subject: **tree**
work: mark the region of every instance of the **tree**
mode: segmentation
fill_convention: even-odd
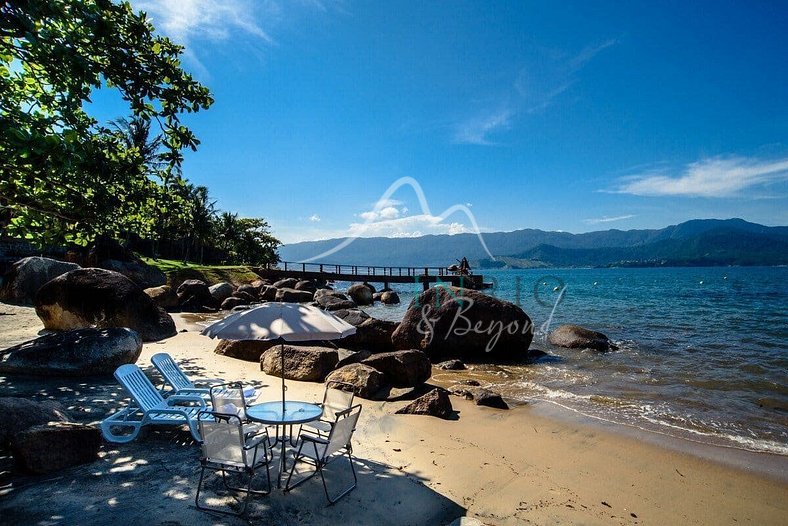
[[[202,265],[204,258],[204,247],[211,241],[214,230],[214,221],[216,213],[215,208],[215,201],[211,202],[209,199],[207,186],[196,186],[190,193],[191,222],[189,234],[192,240],[192,244],[199,247],[199,261]]]
[[[135,227],[142,236],[155,228],[154,213],[162,190],[150,173],[155,170],[160,179],[179,180],[184,148],[196,149],[199,142],[190,129],[180,123],[180,115],[208,108],[213,102],[208,90],[181,69],[179,58],[184,49],[164,37],[156,36],[144,13],[135,14],[128,2],[104,0],[19,0],[0,2],[0,207],[10,216],[9,233],[39,243],[73,243],[85,245],[96,235]],[[116,89],[128,105],[134,127],[125,131],[102,126],[86,112],[92,91],[97,88]],[[161,133],[157,165],[151,163],[151,154],[137,141],[154,121]]]

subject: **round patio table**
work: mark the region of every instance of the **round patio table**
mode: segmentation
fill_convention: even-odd
[[[292,434],[292,426],[305,423],[319,419],[322,415],[323,411],[319,405],[300,401],[284,401],[284,413],[282,401],[271,401],[249,406],[246,410],[246,416],[250,420],[264,424],[277,426],[277,435],[275,443],[280,441],[278,434],[278,427],[282,426],[280,465],[277,486],[281,489],[281,476],[286,470],[286,442],[290,441],[293,446],[292,437],[286,435],[286,426],[290,426],[290,430]]]

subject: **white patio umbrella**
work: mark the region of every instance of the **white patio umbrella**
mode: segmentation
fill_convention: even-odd
[[[296,303],[270,302],[248,310],[232,314],[206,327],[200,334],[215,338],[230,340],[282,341],[281,360],[283,415],[285,400],[285,377],[284,342],[298,342],[318,340],[336,340],[353,334],[357,331],[354,326],[335,316],[316,307]]]

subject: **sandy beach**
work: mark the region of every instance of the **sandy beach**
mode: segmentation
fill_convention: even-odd
[[[462,516],[475,517],[485,524],[784,524],[788,517],[788,458],[699,445],[686,441],[594,422],[544,404],[519,405],[507,411],[475,406],[472,402],[452,397],[457,420],[392,414],[408,402],[375,402],[365,400],[353,446],[359,478],[358,488],[334,506],[328,508],[318,480],[310,481],[287,495],[275,489],[270,496],[255,499],[245,520],[200,513],[193,505],[199,470],[199,449],[185,430],[160,429],[149,432],[131,444],[105,444],[99,461],[46,476],[27,476],[14,471],[7,451],[0,454],[0,509],[3,524],[351,524],[444,525]],[[240,380],[263,388],[262,400],[277,399],[279,379],[262,374],[259,365],[213,354],[216,342],[199,335],[195,326],[176,314],[179,333],[174,338],[145,345],[138,363],[153,378],[150,357],[156,352],[168,351],[192,377]],[[126,396],[112,378],[60,379],[0,376],[0,395],[59,401],[76,421],[96,422],[123,406]],[[0,349],[34,337],[42,328],[31,308],[0,305]],[[288,381],[288,398],[316,402],[322,395],[323,385]],[[347,474],[342,466],[332,472],[328,481],[342,484]],[[448,373],[441,373],[436,383],[445,383]]]

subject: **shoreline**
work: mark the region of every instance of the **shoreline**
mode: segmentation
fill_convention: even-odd
[[[251,517],[283,524],[352,522],[390,524],[446,524],[466,513],[488,524],[567,523],[606,524],[727,523],[748,519],[759,524],[782,524],[788,515],[788,504],[784,500],[788,479],[774,475],[788,465],[786,457],[689,444],[676,437],[664,437],[613,423],[593,422],[591,418],[539,402],[502,411],[478,406],[452,395],[451,401],[460,418],[454,421],[422,416],[392,414],[407,402],[377,402],[362,400],[363,410],[354,445],[360,473],[359,487],[336,506],[327,509],[319,485],[283,496],[280,492],[254,502]],[[103,524],[110,520],[182,520],[197,524],[213,523],[213,517],[196,511],[191,504],[198,471],[197,446],[182,443],[186,433],[163,429],[129,444],[105,444],[101,460],[48,477],[24,477],[20,486],[0,491],[0,507],[12,523],[27,523],[59,514],[65,523]],[[188,329],[162,342],[145,344],[138,364],[151,375],[150,358],[155,352],[168,352],[196,378],[216,377],[268,385],[263,396],[272,398],[280,379],[264,375],[257,364],[213,354],[216,341],[200,336],[190,322],[175,314],[177,330]],[[95,422],[121,406],[117,398],[114,379],[8,378],[1,383],[6,394],[59,399],[67,406],[90,410],[79,417]],[[323,384],[288,381],[289,399],[319,400]],[[2,318],[36,317],[30,308],[26,313],[0,318],[0,346],[21,334]],[[177,491],[165,486],[172,476],[188,483]],[[30,324],[22,332],[34,337],[40,328]],[[155,498],[141,506],[138,499],[151,499],[147,487],[155,489]],[[96,516],[82,517],[86,509],[99,511]],[[301,507],[306,520],[292,510]],[[771,470],[758,469],[773,463]]]

